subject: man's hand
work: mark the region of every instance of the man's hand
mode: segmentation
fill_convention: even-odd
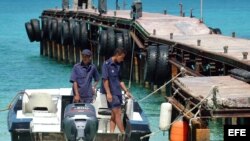
[[[132,96],[130,92],[128,91],[125,92],[125,94],[129,97],[127,98],[132,98]]]
[[[107,96],[107,100],[108,102],[112,102],[112,97],[111,93],[108,93]]]
[[[96,87],[92,87],[92,91],[93,97],[92,103],[94,103],[96,100],[97,95],[96,94]]]
[[[80,98],[79,94],[78,94],[74,96],[74,103],[76,103],[80,102]]]
[[[93,85],[92,90],[93,95],[97,94],[96,93],[96,86],[95,88]]]

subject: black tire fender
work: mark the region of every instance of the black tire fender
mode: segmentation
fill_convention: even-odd
[[[81,27],[79,23],[80,22],[75,22],[75,25],[73,29],[73,38],[72,36],[73,40],[73,44],[75,47],[79,46],[80,42],[80,33]]]
[[[127,54],[125,59],[130,59],[132,54],[131,38],[131,37],[128,30],[125,31],[123,31],[124,45],[125,50],[126,48]]]
[[[158,47],[156,65],[156,70],[155,83],[159,85],[161,85],[165,82],[167,81],[170,76],[169,66],[168,61],[168,56],[169,46],[165,45],[161,45]]]
[[[35,38],[32,26],[30,22],[26,22],[25,25],[26,32],[30,41],[31,42],[35,41]]]
[[[212,34],[219,34],[219,35],[223,33],[221,31],[220,28],[215,28],[209,27],[211,35]]]
[[[111,57],[113,54],[116,47],[115,46],[115,33],[113,29],[112,28],[108,28],[107,33],[107,45],[106,54],[107,56],[105,57]]]
[[[218,28],[214,28],[214,33],[217,34],[221,35],[222,33],[220,29]]]
[[[57,28],[58,24],[56,19],[51,19],[51,22],[49,26],[49,39],[51,40],[55,40],[57,35],[57,31],[58,29]]]
[[[56,40],[57,43],[61,44],[61,36],[62,24],[63,22],[61,18],[58,18],[57,21],[57,27]]]
[[[64,45],[68,45],[69,43],[69,25],[67,21],[65,21],[62,23],[61,34],[61,44]]]
[[[117,42],[115,42],[116,48],[120,47],[124,48],[124,41],[123,34],[121,33],[116,33],[116,37],[115,35],[116,39],[115,41]]]
[[[156,66],[157,52],[157,48],[159,47],[155,46],[150,46],[148,47],[147,48],[147,52],[145,65],[144,74],[144,81],[148,81],[150,82],[154,81],[155,72]]]
[[[131,37],[129,33],[130,32],[126,30],[126,31],[123,32],[124,40],[124,46],[128,52],[131,52],[132,48],[131,50]]]
[[[98,52],[101,56],[104,56],[106,54],[107,44],[107,31],[105,30],[101,30],[101,32],[99,36],[99,39]]]
[[[49,30],[48,29],[49,25],[48,21],[49,21],[48,17],[42,17],[42,39],[47,39],[49,36]]]
[[[40,21],[37,19],[31,19],[30,21],[33,31],[34,35],[33,33],[35,41],[41,41],[41,34]]]
[[[87,30],[86,23],[85,21],[81,21],[80,24],[80,45],[81,49],[84,49],[88,48],[88,34]]]
[[[68,38],[70,44],[73,44],[73,36],[74,32],[73,34],[74,30],[73,32],[75,24],[75,19],[69,19],[68,23],[69,25],[69,38],[68,36],[69,40]]]

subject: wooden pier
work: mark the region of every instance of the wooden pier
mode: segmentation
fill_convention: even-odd
[[[194,105],[198,104],[201,100],[206,99],[202,104],[204,107],[200,114],[201,118],[234,118],[232,117],[241,118],[250,117],[250,100],[250,85],[247,83],[236,79],[230,76],[213,76],[209,77],[184,77],[176,79],[173,84],[173,90],[176,94],[167,98],[173,102],[177,109],[181,109],[184,107],[186,107],[185,111],[186,110],[192,109]],[[195,109],[195,112],[190,112],[190,114],[197,112]],[[183,107],[181,108],[181,104]],[[178,99],[178,101],[175,100]]]
[[[189,17],[182,17],[165,14],[142,12],[142,17],[134,19],[131,15],[131,11],[125,10],[109,11],[105,14],[101,14],[95,9],[66,10],[55,9],[44,10],[41,16],[42,22],[42,35],[46,35],[48,29],[53,31],[53,26],[51,26],[51,20],[56,19],[58,24],[56,27],[56,38],[49,38],[45,36],[41,40],[41,55],[48,56],[59,61],[64,61],[73,64],[80,61],[81,57],[80,53],[82,49],[88,47],[93,51],[93,59],[99,68],[104,60],[110,57],[100,51],[112,52],[111,47],[102,48],[111,45],[115,45],[115,43],[108,41],[102,41],[110,37],[102,36],[102,31],[109,36],[111,34],[113,38],[119,38],[117,34],[121,33],[124,41],[116,43],[128,49],[129,57],[125,60],[127,79],[131,73],[133,80],[142,84],[159,86],[178,74],[183,66],[186,70],[186,77],[177,78],[168,88],[166,96],[167,100],[175,107],[176,113],[182,112],[187,120],[193,119],[197,112],[200,117],[192,120],[192,124],[196,127],[192,134],[206,134],[205,140],[209,139],[209,130],[207,130],[207,124],[204,119],[217,118],[221,118],[242,120],[247,121],[250,116],[250,85],[242,80],[249,80],[250,63],[248,55],[250,51],[250,40],[238,38],[233,33],[231,37],[218,34],[198,19]],[[80,33],[84,37],[84,43],[80,45],[76,43],[74,30],[79,28],[80,21],[86,23],[85,32]],[[233,69],[243,71],[245,75],[238,74],[230,76]],[[59,24],[67,26],[65,30],[68,34],[63,36]],[[133,72],[130,72],[130,63],[133,63]],[[191,140],[202,140],[198,137]],[[67,40],[62,40],[67,36]],[[70,23],[73,19],[74,23]],[[195,107],[198,103],[199,107]],[[75,38],[71,39],[72,35]],[[242,78],[240,80],[235,78]],[[193,110],[188,112],[191,108]]]

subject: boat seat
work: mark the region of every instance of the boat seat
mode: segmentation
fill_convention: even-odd
[[[99,108],[98,110],[98,114],[101,115],[111,115],[111,110],[108,108]]]
[[[100,91],[98,88],[97,92],[96,99],[94,103],[93,104],[96,110],[96,114],[98,119],[104,119],[102,118],[110,119],[111,115],[111,113],[110,109],[108,109],[107,99],[106,98],[106,94],[104,94],[100,93]]]
[[[46,93],[32,93],[29,95],[24,95],[23,97],[22,110],[24,114],[27,113],[32,113],[33,111],[34,110],[45,111],[49,113],[56,113],[57,111],[57,106],[54,101],[53,103],[52,96],[50,94]]]

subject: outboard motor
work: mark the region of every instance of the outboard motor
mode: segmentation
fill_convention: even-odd
[[[96,118],[96,114],[94,106],[90,104],[86,104],[80,103],[82,104],[76,103],[72,104],[69,104],[65,109],[63,123],[63,128],[67,138],[70,141],[93,141],[98,129],[98,119]]]

